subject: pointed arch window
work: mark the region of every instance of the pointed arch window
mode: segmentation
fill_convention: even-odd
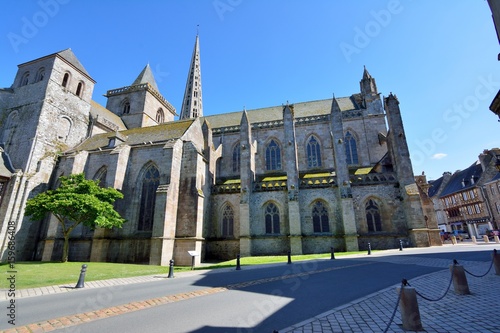
[[[159,181],[160,175],[158,170],[154,165],[148,166],[143,175],[142,182],[142,188],[141,192],[140,205],[138,227],[138,231],[151,231],[153,226],[154,213],[156,197],[156,192],[159,185]]]
[[[107,186],[106,178],[107,176],[107,168],[104,166],[97,171],[94,177],[94,180],[98,181],[98,185],[103,188],[106,188]]]
[[[279,234],[280,232],[280,215],[278,207],[273,203],[268,203],[265,207],[265,230],[266,234]]]
[[[366,218],[368,229],[369,232],[373,232],[382,231],[382,226],[380,213],[378,205],[373,199],[371,199],[366,203],[365,210],[366,214]]]
[[[344,141],[345,141],[346,160],[347,164],[359,164],[356,140],[352,134],[348,131],[345,135]]]
[[[314,168],[321,167],[322,163],[321,162],[321,152],[320,145],[316,137],[315,136],[311,136],[307,143],[307,157],[308,167],[310,168]]]
[[[29,82],[29,78],[30,74],[28,70],[27,72],[24,73],[21,79],[20,86],[26,86]]]
[[[65,87],[65,89],[68,85],[70,77],[69,73],[65,73],[63,77],[62,86],[63,87]]]
[[[240,171],[241,153],[240,145],[239,143],[235,145],[233,149],[232,163],[233,167],[233,172],[238,172]]]
[[[228,204],[224,207],[222,214],[222,236],[226,237],[230,237],[234,236],[234,211],[232,207]]]
[[[280,170],[282,167],[280,146],[277,144],[275,140],[271,140],[271,142],[267,145],[266,150],[266,170]]]
[[[313,229],[314,233],[325,233],[330,231],[329,224],[329,217],[328,212],[325,206],[322,202],[318,200],[314,203],[312,211],[313,225]]]
[[[163,108],[159,108],[156,115],[156,119],[157,123],[163,123],[164,121],[164,113],[162,109]]]

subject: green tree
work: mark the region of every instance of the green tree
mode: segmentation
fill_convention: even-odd
[[[114,188],[103,188],[99,186],[98,181],[85,179],[84,173],[60,177],[60,186],[56,189],[43,192],[28,200],[26,206],[25,214],[35,220],[42,220],[48,213],[52,213],[62,225],[62,230],[64,237],[64,242],[62,262],[67,262],[69,250],[69,237],[74,228],[80,224],[87,226],[93,229],[96,227],[108,228],[121,227],[125,221],[113,207],[114,200],[123,198],[123,194]]]

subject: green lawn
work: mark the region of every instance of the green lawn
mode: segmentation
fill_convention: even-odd
[[[91,281],[117,278],[161,274],[168,274],[169,266],[159,266],[111,263],[93,262],[89,263],[75,262],[68,262],[64,263],[56,262],[21,262],[15,263],[16,289],[22,289],[54,285],[62,285],[75,286],[78,280],[83,263],[88,265],[85,278],[86,282]],[[274,263],[287,262],[287,255],[281,256],[268,256],[246,257],[240,258],[240,265],[242,266]],[[195,269],[213,269],[236,266],[236,259],[228,261],[220,262],[212,264],[205,264],[201,267]],[[0,264],[0,277],[3,281],[0,285],[0,289],[6,288],[8,282],[6,279],[12,274],[8,264]],[[295,255],[291,257],[292,262],[311,259],[330,258],[331,254],[325,254],[303,255]],[[366,252],[337,252],[335,257],[349,254],[364,253]],[[178,272],[187,270],[191,267],[175,267],[173,271]]]

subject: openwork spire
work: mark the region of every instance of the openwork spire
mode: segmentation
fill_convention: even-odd
[[[180,119],[194,118],[203,116],[202,92],[201,73],[200,59],[199,42],[199,38],[197,34],[188,74],[184,96],[180,115]]]

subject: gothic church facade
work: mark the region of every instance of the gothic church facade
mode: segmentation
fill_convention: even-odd
[[[98,180],[102,186],[112,186],[124,193],[124,199],[116,203],[116,209],[127,221],[121,229],[90,229],[83,227],[74,229],[70,243],[70,260],[144,263],[166,265],[173,258],[178,265],[190,265],[193,252],[196,264],[205,259],[231,259],[237,256],[314,253],[366,249],[368,244],[377,249],[396,248],[401,240],[410,246],[427,246],[440,244],[437,225],[429,225],[423,210],[420,195],[413,174],[398,101],[393,94],[381,99],[374,78],[364,69],[358,92],[350,96],[204,116],[203,111],[199,41],[197,35],[190,65],[179,119],[176,110],[160,93],[150,68],[146,67],[130,85],[107,91],[105,108],[92,100],[94,81],[70,49],[21,64],[11,88],[0,89],[0,145],[2,157],[0,165],[1,202],[0,209],[0,235],[2,261],[6,260],[10,232],[15,228],[17,260],[58,260],[62,250],[62,235],[57,221],[49,216],[44,221],[32,221],[23,215],[26,199],[57,185],[59,176],[83,172],[88,179]]]

